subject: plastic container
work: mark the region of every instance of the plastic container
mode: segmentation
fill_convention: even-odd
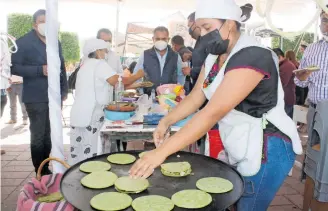
[[[158,125],[160,120],[165,116],[161,114],[147,114],[149,115],[144,115],[144,124],[151,125]]]
[[[115,86],[115,101],[118,102],[122,102],[123,97],[124,93],[124,86],[122,81],[122,77],[120,76],[119,75],[118,81]]]
[[[113,121],[123,120],[127,120],[131,118],[131,117],[135,115],[135,112],[125,112],[113,111],[105,110],[105,115],[106,119]]]
[[[219,130],[211,130],[208,132],[209,136],[209,141],[210,157],[217,159],[220,152],[224,150],[223,144],[221,139],[220,136]]]

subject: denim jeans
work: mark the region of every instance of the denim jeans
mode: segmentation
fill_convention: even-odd
[[[24,103],[22,101],[22,94],[23,84],[12,84],[10,88],[12,89],[8,92],[8,93],[10,104],[10,108],[11,120],[16,121],[17,121],[17,96],[20,103],[23,117],[23,120],[27,120],[28,117]]]
[[[256,175],[249,177],[244,177],[245,181],[245,190],[244,194],[237,204],[237,211],[266,211],[283,183],[294,163],[295,159],[295,154],[292,147],[292,143],[286,141],[281,138],[273,136],[268,136],[267,141],[267,158],[266,162],[262,164],[260,170]]]
[[[31,145],[31,150],[32,160],[36,173],[42,161],[49,157],[51,150],[51,142],[50,129],[49,110],[48,103],[26,103],[25,105],[30,121]],[[48,164],[46,164],[43,169],[43,171],[46,171],[48,167]]]

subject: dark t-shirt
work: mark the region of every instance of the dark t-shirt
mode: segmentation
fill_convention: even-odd
[[[236,71],[241,70],[245,68],[254,70],[263,74],[264,78],[252,92],[235,108],[236,110],[250,115],[254,117],[259,118],[263,116],[263,114],[267,112],[277,105],[277,97],[278,83],[279,75],[270,50],[258,47],[248,47],[241,50],[231,57],[227,64],[225,72],[232,70]],[[283,135],[275,126],[269,123],[263,133],[279,133]]]

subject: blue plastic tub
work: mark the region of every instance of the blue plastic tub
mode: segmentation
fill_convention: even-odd
[[[144,115],[144,123],[148,125],[158,125],[160,120],[164,117],[164,115],[158,114],[147,114],[149,115]]]
[[[105,110],[105,115],[106,119],[113,121],[123,120],[127,120],[131,118],[135,113],[136,112],[125,112],[113,111]]]
[[[191,115],[186,118],[182,120],[181,120],[172,126],[183,127],[186,123],[187,125],[187,122],[195,115],[193,114]]]

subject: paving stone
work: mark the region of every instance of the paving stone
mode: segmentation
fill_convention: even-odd
[[[16,160],[10,162],[5,166],[33,166],[32,161],[14,161]]]
[[[299,208],[302,209],[303,207],[303,196],[299,194],[297,195],[286,195],[285,197],[287,198],[294,204]]]
[[[9,195],[10,194],[5,194],[1,193],[1,202],[5,202],[4,201]]]
[[[282,206],[270,206],[268,210],[266,211],[300,211],[302,210],[296,207],[298,206],[288,205],[284,205]]]
[[[0,160],[1,164],[1,167],[3,167],[7,165],[10,161],[8,161]]]
[[[276,196],[272,202],[271,201],[271,206],[284,205],[290,205],[292,204],[288,199],[283,196]]]
[[[29,152],[23,152],[23,153],[16,157],[15,160],[22,161],[26,161],[30,159],[31,157],[31,153]]]
[[[4,203],[6,204],[1,204],[1,210],[4,211],[16,211],[16,204],[10,204]]]
[[[289,186],[290,185],[284,184],[279,190],[277,194],[277,196],[286,195],[293,195],[298,194],[300,193]]]
[[[8,179],[26,179],[30,174],[30,172],[2,172],[1,177],[1,178]]]
[[[8,171],[13,172],[29,172],[33,171],[34,167],[32,166],[7,166],[3,167],[1,171],[4,172]]]
[[[17,156],[25,152],[10,151],[6,151],[5,155]]]
[[[9,195],[10,194],[18,187],[16,186],[9,186],[5,187],[2,187],[1,190],[1,194]]]
[[[1,160],[4,161],[9,161],[13,160],[18,156],[16,155],[9,155],[3,154],[5,155],[1,155]]]
[[[2,188],[6,186],[16,186],[16,187],[21,184],[24,180],[25,179],[14,179],[10,178],[12,179],[1,179],[1,186]]]

